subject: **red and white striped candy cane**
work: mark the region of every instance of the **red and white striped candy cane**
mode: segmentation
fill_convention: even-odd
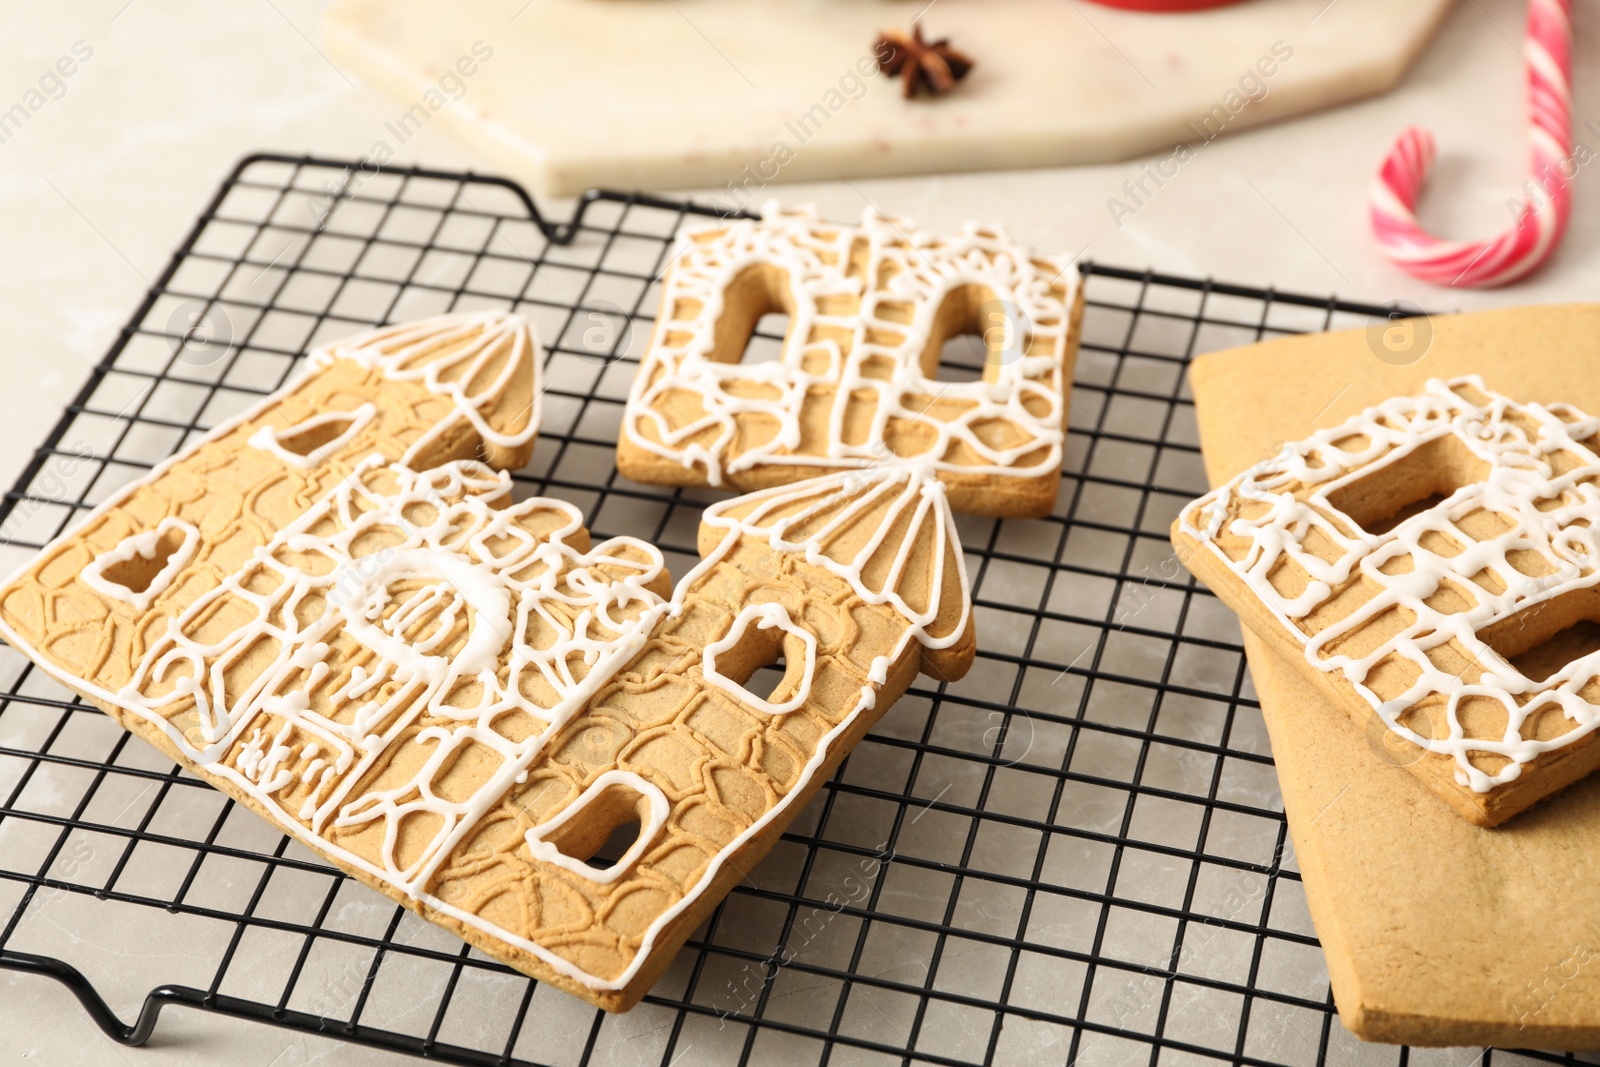
[[[1377,240],[1390,259],[1410,273],[1428,282],[1459,287],[1491,287],[1517,280],[1543,263],[1560,241],[1571,210],[1569,183],[1574,171],[1570,90],[1571,0],[1530,0],[1526,46],[1530,108],[1531,196],[1525,200],[1512,227],[1491,240],[1471,243],[1442,240],[1423,230],[1415,214],[1416,200],[1436,154],[1432,133],[1419,127],[1408,128],[1396,141],[1373,184],[1370,196],[1370,216]]]

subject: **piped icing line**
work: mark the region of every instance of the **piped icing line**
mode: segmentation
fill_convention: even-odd
[[[510,505],[510,478],[474,461],[457,461],[420,473],[373,457],[167,627],[142,659],[133,682],[115,694],[44,659],[0,617],[0,634],[61,681],[152,722],[193,763],[236,786],[303,842],[451,917],[532,954],[558,972],[594,990],[621,990],[640,971],[664,930],[711,886],[723,864],[803,796],[840,737],[876,702],[878,688],[913,640],[928,648],[948,648],[964,635],[971,609],[962,555],[942,485],[926,465],[887,465],[735,498],[708,509],[703,521],[725,535],[664,601],[646,587],[665,567],[658,549],[634,538],[615,537],[580,553],[564,542],[582,526],[576,507],[541,497]],[[784,795],[713,856],[696,882],[648,926],[630,963],[611,979],[593,975],[551,950],[426,890],[440,866],[596,692],[629,664],[662,619],[681,612],[691,591],[748,535],[846,578],[863,601],[891,605],[907,623],[889,656],[877,656],[853,707],[822,736]],[[428,655],[422,648],[371,673],[357,666],[336,693],[357,700],[389,681],[400,683],[390,700],[370,703],[347,724],[314,711],[304,687],[278,692],[298,670],[310,686],[324,676],[334,629],[355,626],[367,639],[422,613],[415,595],[384,620],[384,583],[403,575],[456,582],[458,560],[470,560],[481,572],[460,595],[462,617],[513,646],[507,682]],[[347,802],[347,794],[424,711],[460,723],[452,732],[433,726],[418,736],[439,744],[409,782]],[[909,603],[890,581],[876,590],[861,575],[871,555],[886,553],[897,581],[913,546],[931,524],[937,549],[926,610]],[[862,515],[860,499],[883,500],[893,503],[867,551],[841,561],[827,539],[844,528],[829,523],[826,537],[799,534],[797,524],[834,511]],[[429,787],[454,744],[489,744],[503,757],[500,768],[465,801],[447,801]],[[257,617],[214,646],[194,640],[185,628],[223,595],[255,607]],[[230,707],[221,681],[228,662],[264,635],[281,643],[272,663]],[[399,823],[419,811],[440,817],[442,828],[414,861],[401,867],[395,856]],[[355,827],[383,821],[383,864],[375,864],[321,835],[330,826]],[[522,742],[511,742],[487,726],[490,719],[511,707],[536,713],[549,727]],[[518,673],[531,668],[559,691],[557,706],[541,709],[520,695]],[[278,795],[304,778],[328,782],[344,774],[343,785],[320,800],[316,792],[291,812]],[[516,518],[543,509],[563,520],[542,541],[517,535]],[[949,635],[930,634],[951,580],[959,582],[960,619]],[[563,867],[604,884],[624,874],[649,847],[637,844],[611,869]],[[164,706],[193,698],[199,735],[193,739],[160,714]],[[559,640],[541,651],[519,642],[534,614],[556,625]],[[406,534],[401,542],[362,556],[353,549],[358,538],[381,527]],[[653,818],[639,839],[659,832],[655,786],[636,775],[611,779],[647,797]],[[483,694],[473,708],[445,703],[457,682],[476,682]],[[326,558],[333,566],[316,576],[293,566],[284,553]],[[281,580],[266,594],[251,590],[241,576],[268,569]],[[548,858],[546,837],[558,827],[547,821],[527,844],[535,858]],[[323,614],[302,624],[299,611],[315,594],[328,605]],[[416,503],[431,505],[436,518],[422,525],[406,517]],[[549,613],[549,604],[581,609],[570,626]],[[778,620],[777,604],[757,604],[751,619]],[[505,600],[481,587],[490,573],[511,593]],[[140,686],[173,680],[171,692],[147,698]],[[592,666],[575,680],[566,661],[576,654]],[[395,487],[380,493],[367,482],[383,472]],[[221,761],[232,745],[244,742],[237,766]],[[337,532],[312,533],[335,514],[340,520]],[[270,733],[262,713],[283,720]],[[947,554],[954,557],[956,575],[947,574]],[[483,666],[474,650],[465,667]],[[311,739],[293,748],[296,732]],[[750,693],[733,694],[752,707]]]
[[[859,228],[822,223],[811,208],[783,212],[771,201],[760,220],[733,220],[684,232],[667,279],[655,335],[625,403],[622,432],[630,442],[664,459],[705,470],[710,485],[723,485],[727,476],[762,465],[857,469],[881,464],[890,419],[917,422],[932,433],[926,450],[914,457],[941,471],[1031,478],[1060,469],[1062,459],[1066,349],[1076,282],[1070,263],[1032,254],[997,229],[968,223],[957,237],[932,237],[910,222],[866,210]],[[1007,324],[1010,339],[993,381],[947,382],[926,378],[921,362],[944,296],[967,285],[983,287],[1016,313]],[[762,364],[724,363],[711,358],[728,288],[746,269],[773,266],[786,275],[792,315],[781,360]],[[801,454],[801,406],[820,386],[834,389],[825,448],[821,455]],[[764,415],[779,426],[769,441],[733,454],[739,415]],[[845,438],[846,411],[861,394],[875,398],[873,423],[850,444]],[[704,414],[674,429],[658,404],[677,414],[682,392],[698,399]],[[985,439],[979,428],[999,420],[1019,431],[1021,440],[1007,448]],[[857,298],[861,307],[856,314],[828,314],[822,306],[836,296]],[[834,339],[808,340],[817,326],[844,331],[852,337],[848,354]],[[932,398],[965,408],[949,420],[928,413]],[[852,251],[859,241],[867,248],[865,275],[851,273]],[[1046,340],[1049,355],[1024,355],[1026,336]],[[886,305],[912,308],[910,323],[882,314]],[[973,464],[947,457],[958,444],[980,459]],[[736,383],[756,383],[776,397],[729,389]],[[688,321],[672,317],[679,304],[698,309]],[[887,378],[876,369],[888,362]]]
[[[1282,450],[1183,509],[1179,528],[1224,563],[1304,646],[1307,662],[1319,671],[1342,674],[1394,734],[1430,752],[1452,757],[1458,782],[1482,794],[1519,776],[1527,762],[1575,742],[1600,727],[1600,710],[1579,692],[1600,676],[1600,651],[1582,656],[1540,683],[1528,678],[1477,635],[1487,627],[1570,592],[1600,585],[1600,420],[1565,404],[1521,404],[1489,391],[1477,375],[1430,382],[1420,396],[1392,398]],[[1453,437],[1487,468],[1486,476],[1382,534],[1367,534],[1329,502],[1330,495],[1446,437]],[[1309,636],[1296,624],[1357,576],[1379,590],[1352,613]],[[1414,622],[1364,656],[1339,653],[1339,643],[1394,607],[1411,612]],[[1468,697],[1490,698],[1506,707],[1507,725],[1499,739],[1468,737],[1458,711]],[[1425,737],[1399,720],[1408,709],[1433,693],[1447,698],[1448,736]],[[1387,701],[1365,683],[1378,663],[1394,654],[1418,670],[1414,684]],[[1470,684],[1434,665],[1427,652],[1454,639],[1484,668],[1480,683]],[[1523,738],[1522,727],[1546,709],[1557,709],[1574,727],[1555,738]],[[1454,525],[1481,510],[1500,516],[1508,527],[1492,539],[1477,540]],[[1476,599],[1466,611],[1443,611],[1425,602],[1447,580]],[[1307,575],[1307,589],[1294,597],[1278,591],[1269,577],[1287,561]],[[1512,552],[1538,555],[1547,573],[1534,577],[1512,564]],[[1470,764],[1473,753],[1494,754],[1510,761],[1492,775]],[[1336,548],[1337,558],[1328,561],[1304,546],[1313,533]],[[1430,551],[1422,542],[1432,534],[1462,549],[1449,557]],[[1234,559],[1218,543],[1224,535],[1246,539],[1241,557]],[[1494,594],[1473,576],[1491,573],[1504,591]],[[1411,570],[1387,574],[1384,566],[1409,555]],[[1461,394],[1468,388],[1485,398],[1480,404]]]
[[[761,490],[712,505],[702,516],[703,525],[766,538],[774,550],[801,553],[808,562],[823,567],[848,582],[859,597],[868,603],[891,606],[909,625],[910,631],[925,648],[949,648],[962,638],[971,612],[965,561],[945,489],[930,464],[896,462],[865,471],[847,471],[794,484]],[[925,607],[907,603],[897,584],[924,527],[932,530],[935,563]],[[889,514],[862,548],[848,559],[838,558],[831,542],[890,496]],[[950,632],[936,636],[929,632],[941,613],[946,581],[957,582],[961,599],[961,611]],[[867,582],[863,572],[868,560],[886,551],[892,562],[883,588],[873,589]],[[818,530],[795,540],[789,533],[822,516],[830,516]],[[890,543],[890,534],[906,517],[908,529],[898,542]],[[956,574],[947,575],[946,557],[954,558]]]
[[[518,314],[489,310],[446,314],[384,327],[326,345],[313,351],[308,360],[315,367],[336,359],[348,359],[380,370],[390,380],[419,382],[434,394],[450,398],[457,421],[467,421],[486,443],[509,448],[525,445],[536,436],[541,414],[541,392],[538,381],[543,359],[542,349],[528,319]],[[525,402],[528,418],[524,428],[506,433],[491,426],[484,413],[502,399],[510,382],[525,366],[529,385]],[[445,419],[412,445],[401,461],[407,463],[449,428],[451,421]],[[450,343],[460,345],[449,359],[426,359],[430,354]],[[503,365],[492,377],[485,372],[504,353]]]
[[[284,429],[261,426],[248,440],[249,445],[269,452],[284,462],[303,469],[310,469],[320,464],[327,456],[352,440],[372,421],[376,414],[376,406],[365,402],[352,411],[337,411],[321,413]],[[284,447],[284,441],[297,435],[304,435],[321,427],[342,422],[347,424],[345,430],[322,445],[303,454]]]
[[[599,775],[578,798],[547,821],[527,831],[525,837],[530,852],[536,859],[559,866],[598,884],[611,884],[630,869],[652,844],[670,815],[670,803],[660,788],[634,772],[613,768]],[[641,824],[638,836],[622,856],[609,868],[599,868],[566,855],[546,838],[580,813],[603,791],[615,785],[626,786],[647,799],[648,816]]]
[[[492,434],[484,439],[512,447],[523,445],[537,436],[540,414],[538,379],[543,352],[529,321],[521,315],[490,311],[442,315],[381,329],[311,350],[303,367],[277,390],[211,428],[204,435],[152,467],[144,476],[130,481],[90,511],[58,541],[71,537],[125,502],[142,487],[155,482],[211,442],[222,438],[240,427],[259,420],[334,361],[347,359],[381,369],[390,380],[430,380],[422,371],[404,364],[478,329],[511,342],[517,359],[528,359],[533,376],[527,426],[512,434],[495,432],[483,420],[478,408],[492,403],[493,389],[483,389],[468,397],[453,383],[428,384],[430,389],[457,400],[457,419],[464,419]],[[98,594],[126,602],[143,611],[160,591],[136,601],[107,581],[99,588],[86,581]],[[35,563],[30,558],[7,575],[2,586],[11,586],[22,580]],[[407,457],[413,459],[425,442],[433,440],[448,427],[444,423],[407,449]],[[489,354],[481,344],[473,350],[468,370],[478,370]],[[83,573],[97,573],[117,561],[109,559],[97,569],[93,560]],[[384,346],[396,337],[405,343],[398,352],[389,352]],[[307,469],[316,464],[295,462],[295,466]],[[333,445],[332,441],[316,451],[326,453]],[[452,363],[469,359],[462,353]],[[472,381],[470,372],[463,380]]]
[[[160,521],[155,528],[130,535],[113,548],[92,560],[80,573],[80,579],[98,594],[130,604],[138,611],[145,611],[152,601],[170,587],[175,577],[194,556],[199,542],[199,531],[189,522],[169,515]],[[182,534],[180,545],[168,557],[163,566],[143,589],[136,592],[127,586],[105,578],[105,571],[118,564],[132,561],[136,556],[148,560],[153,560],[160,541],[173,530]]]
[[[702,673],[704,678],[746,705],[766,715],[782,715],[801,708],[809,697],[816,666],[816,640],[813,635],[795,625],[783,605],[774,602],[746,605],[736,617],[727,636],[704,647],[702,659]],[[716,667],[717,657],[735,647],[753,622],[759,629],[777,629],[802,641],[806,651],[803,672],[794,694],[789,700],[776,704],[757,696],[742,685],[724,676]]]

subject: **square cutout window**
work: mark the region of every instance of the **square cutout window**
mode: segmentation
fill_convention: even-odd
[[[1349,518],[1355,525],[1368,534],[1385,534],[1406,520],[1432,508],[1463,488],[1487,479],[1490,467],[1453,434],[1446,434],[1423,443],[1397,459],[1369,469],[1363,476],[1326,494],[1327,503]],[[1351,445],[1352,450],[1365,447],[1364,443]]]
[[[1531,605],[1478,631],[1476,636],[1532,681],[1543,684],[1575,661],[1600,650],[1600,589],[1592,587],[1568,591]]]

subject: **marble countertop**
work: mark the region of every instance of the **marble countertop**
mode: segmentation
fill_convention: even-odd
[[[87,0],[77,4],[12,5],[2,17],[9,46],[0,53],[0,111],[18,101],[66,56],[74,73],[0,147],[0,319],[7,328],[0,361],[0,482],[9,485],[112,340],[220,181],[243,154],[268,149],[356,158],[365,153],[395,108],[389,99],[338,69],[319,48],[320,0],[254,0],[219,10],[196,0]],[[815,201],[826,215],[851,219],[868,203],[940,230],[971,218],[997,221],[1037,248],[1084,254],[1101,262],[1383,303],[1401,298],[1436,311],[1592,299],[1600,279],[1600,210],[1586,169],[1576,176],[1574,214],[1566,242],[1546,268],[1529,281],[1498,292],[1447,292],[1413,281],[1378,256],[1365,225],[1364,196],[1373,172],[1395,134],[1410,123],[1429,124],[1439,137],[1441,156],[1422,216],[1434,230],[1465,238],[1487,235],[1509,223],[1507,204],[1524,178],[1523,4],[1514,0],[1475,0],[1458,6],[1399,91],[1338,110],[1219,139],[1208,144],[1129,215],[1114,218],[1109,203],[1140,177],[1146,159],[1101,166],[776,186],[784,198]],[[176,1009],[166,1014],[150,1049],[128,1051],[106,1041],[62,986],[0,971],[0,1026],[6,1059],[41,1064],[112,1062],[280,1067],[334,1058],[341,1064],[400,1063],[400,1057]],[[1589,34],[1591,9],[1579,7],[1575,124],[1577,139],[1600,147],[1600,108],[1587,75],[1600,67],[1600,40]],[[445,168],[484,165],[438,131],[426,128],[405,145],[398,160]],[[567,204],[540,205],[559,219]]]

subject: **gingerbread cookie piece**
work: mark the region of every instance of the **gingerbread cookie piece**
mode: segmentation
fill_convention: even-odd
[[[541,497],[513,504],[509,476],[465,455],[509,462],[533,441],[533,341],[520,321],[478,316],[396,328],[318,353],[309,374],[119,494],[0,589],[0,630],[20,650],[172,758],[291,833],[332,863],[494,956],[609,1010],[627,1009],[645,992],[689,933],[769,847],[855,743],[919,672],[959,678],[975,653],[964,565],[943,485],[927,470],[902,465],[838,475],[723,502],[703,516],[700,564],[672,589],[659,550],[629,536],[592,545],[574,506]],[[595,857],[627,825],[633,841],[607,861]],[[783,677],[760,686],[751,676],[782,659]]]
[[[1418,752],[1408,767],[1471,822],[1493,826],[1600,767],[1600,747],[1592,743],[1600,713],[1600,421],[1564,404],[1520,404],[1488,390],[1478,377],[1430,381],[1423,395],[1389,401],[1282,450],[1181,511],[1172,539],[1191,570],[1357,721],[1385,730]]]
[[[930,237],[909,222],[866,212],[858,228],[820,222],[810,210],[784,212],[769,204],[761,220],[731,221],[687,232],[664,280],[661,310],[627,402],[618,447],[618,470],[637,481],[663,485],[724,486],[740,490],[789,483],[831,470],[861,469],[907,457],[928,463],[948,486],[951,504],[957,511],[1004,516],[1047,515],[1056,497],[1081,314],[1082,290],[1070,260],[1032,255],[998,230],[969,224],[959,237]],[[947,338],[968,333],[983,337],[987,354],[980,381],[939,381],[940,352]],[[758,321],[771,312],[790,316],[780,360],[749,365],[740,362]]]
[[[515,315],[475,313],[444,316],[377,330],[314,351],[298,378],[242,414],[222,424],[99,506],[69,535],[50,544],[0,591],[0,620],[57,672],[115,691],[129,681],[155,631],[233,573],[314,501],[351,476],[358,463],[374,455],[418,469],[480,454],[498,466],[521,466],[530,458],[537,429],[540,349],[525,319]]]

